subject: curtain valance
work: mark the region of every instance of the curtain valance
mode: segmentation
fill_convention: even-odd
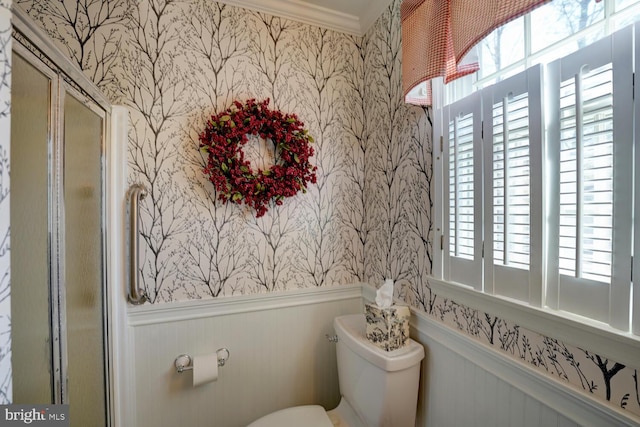
[[[402,72],[404,93],[406,102],[423,105],[431,105],[430,80],[437,77],[443,77],[446,83],[468,74],[475,72],[479,68],[475,55],[469,53],[475,45],[495,29],[545,3],[551,0],[404,0],[401,7],[403,62]]]

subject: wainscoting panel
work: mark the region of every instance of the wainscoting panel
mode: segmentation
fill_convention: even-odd
[[[335,315],[363,312],[363,300],[371,300],[371,292],[365,287],[353,285],[180,303],[150,305],[128,309],[129,349],[124,364],[134,368],[125,374],[130,392],[122,426],[151,427],[243,427],[263,415],[289,406],[319,403],[329,410],[339,403],[339,395],[334,344],[326,339],[325,334],[334,335],[332,324]],[[541,375],[526,365],[503,355],[418,311],[412,310],[411,337],[423,344],[426,354],[422,366],[416,427],[589,427],[638,426],[623,410],[607,405],[562,383]],[[185,352],[193,356],[212,352],[221,347],[227,347],[231,354],[227,365],[220,368],[218,381],[193,388],[191,372],[177,374],[173,365],[176,356]]]
[[[320,404],[330,409],[338,405],[339,399],[334,343],[328,341],[324,334],[334,335],[332,323],[336,315],[363,312],[361,286],[351,285],[333,288],[309,289],[282,294],[274,293],[265,296],[233,297],[185,304],[157,305],[129,309],[129,323],[131,332],[133,373],[130,386],[135,388],[128,425],[139,427],[185,426],[190,427],[243,427],[263,415],[290,406],[306,404]],[[174,358],[183,352],[193,356],[211,353],[222,346],[229,349],[230,357],[226,365],[220,368],[218,380],[193,388],[191,372],[175,373]]]
[[[514,427],[581,427],[637,426],[637,424],[620,411],[602,404],[596,400],[575,392],[564,384],[540,376],[525,365],[505,357],[428,317],[423,313],[412,311],[411,336],[424,345],[426,355],[422,365],[417,426],[426,427]]]
[[[424,336],[419,337],[428,348],[426,362],[423,366],[421,389],[422,395],[418,425],[444,427],[451,426],[482,427],[511,427],[515,426],[528,427],[554,426],[563,427],[574,427],[578,425],[524,393],[433,340]]]

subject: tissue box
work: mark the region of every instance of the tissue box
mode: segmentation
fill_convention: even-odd
[[[366,335],[368,340],[376,345],[386,351],[392,351],[407,345],[409,336],[409,325],[410,311],[408,306],[393,305],[388,308],[381,308],[374,304],[365,304],[366,330]]]

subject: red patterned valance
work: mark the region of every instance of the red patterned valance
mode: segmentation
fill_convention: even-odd
[[[445,83],[478,70],[478,63],[463,59],[475,45],[495,29],[545,3],[551,0],[404,0],[401,7],[403,62],[402,72],[403,76],[403,90],[406,102],[424,105],[431,105],[430,80],[436,77],[444,77]],[[421,85],[427,85],[419,91]]]

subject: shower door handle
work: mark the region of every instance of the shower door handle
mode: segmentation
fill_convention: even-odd
[[[139,212],[139,201],[145,198],[147,194],[146,188],[140,184],[135,184],[130,187],[128,194],[129,220],[129,284],[128,301],[132,304],[139,305],[149,300],[144,290],[138,287],[139,278],[139,223],[140,219]]]

